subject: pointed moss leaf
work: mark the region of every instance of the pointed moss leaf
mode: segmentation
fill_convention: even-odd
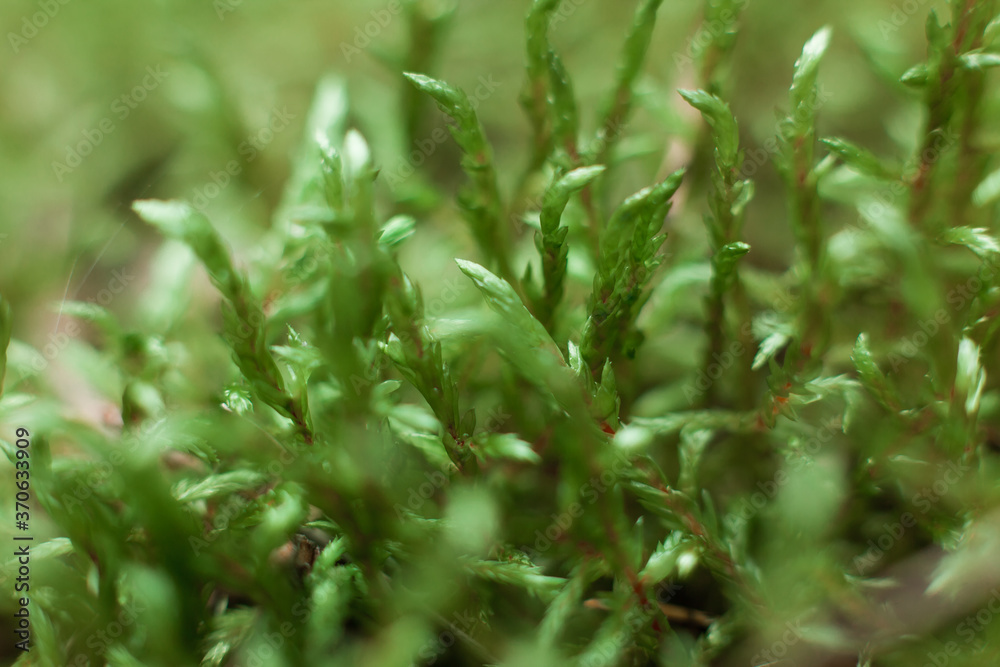
[[[808,100],[816,83],[819,65],[829,45],[832,34],[832,27],[824,26],[805,44],[800,58],[796,61],[791,92],[793,104],[795,108]]]
[[[909,68],[900,78],[900,82],[908,87],[917,88],[922,88],[927,85],[930,75],[929,70],[925,62]]]
[[[421,74],[404,72],[403,76],[421,91],[432,97],[443,111],[461,123],[466,122],[475,117],[475,112],[466,94],[462,91],[434,78]]]
[[[992,47],[1000,36],[1000,15],[999,15],[990,21],[984,30],[983,42],[986,47]]]
[[[345,131],[348,111],[348,102],[346,82],[342,77],[330,75],[321,80],[317,86],[305,125],[302,144],[297,151],[291,174],[285,187],[276,216],[277,220],[288,221],[294,220],[294,212],[302,206],[324,204],[326,199],[317,189],[316,184],[322,182],[329,186],[332,181],[330,175],[323,172],[327,160],[317,160],[317,151],[324,156],[331,157],[337,154]],[[340,188],[338,175],[336,188]]]
[[[480,265],[460,259],[455,259],[461,270],[472,280],[483,295],[488,306],[510,324],[523,338],[525,343],[534,349],[548,354],[564,364],[565,362],[559,349],[543,325],[535,319],[521,301],[509,283],[498,277]]]
[[[292,420],[307,441],[312,441],[309,432],[305,393],[294,399],[286,393],[284,380],[266,344],[266,320],[259,302],[252,293],[244,277],[235,271],[224,245],[207,219],[188,204],[177,201],[142,200],[134,203],[133,208],[144,220],[157,227],[167,236],[188,243],[205,266],[213,282],[225,298],[223,309],[226,337],[234,353],[234,360],[256,395],[283,416]]]
[[[977,187],[973,193],[972,197],[975,204],[980,207],[984,207],[993,203],[1000,199],[1000,168],[987,176]]]
[[[972,415],[978,412],[986,380],[986,374],[980,362],[980,348],[976,343],[968,338],[963,338],[960,343],[958,354],[955,387],[957,395],[965,398],[965,409],[967,414]]]
[[[756,191],[756,187],[754,181],[750,180],[745,180],[737,183],[733,188],[737,195],[730,208],[730,213],[734,218],[738,218],[743,215],[746,207],[753,198]]]
[[[386,222],[381,231],[379,238],[379,244],[386,248],[396,248],[413,235],[417,223],[413,217],[405,215],[397,215]]]
[[[669,536],[654,549],[640,574],[642,580],[651,584],[656,584],[668,578],[674,571],[682,554],[686,548],[685,537],[681,531],[672,531]]]
[[[180,201],[140,200],[133,203],[133,209],[147,222],[158,228],[164,235],[187,243],[195,252],[206,267],[214,282],[225,293],[227,289],[232,288],[235,279],[228,253],[209,222],[203,215],[188,204]]]
[[[789,342],[790,338],[787,334],[780,332],[776,332],[769,335],[762,341],[752,364],[752,370],[758,370],[762,367]]]
[[[679,94],[692,106],[699,110],[711,129],[720,160],[723,164],[735,167],[738,153],[739,135],[736,120],[727,104],[717,97],[702,90],[689,91],[680,89]]]
[[[419,89],[432,97],[442,111],[455,119],[456,124],[450,127],[450,131],[463,152],[462,167],[470,182],[468,189],[460,194],[459,203],[481,250],[486,256],[497,261],[503,274],[509,278],[512,274],[506,254],[507,235],[502,223],[502,206],[499,193],[492,149],[474,107],[465,93],[443,82],[421,74],[404,73],[405,77]]]
[[[544,645],[553,645],[558,641],[563,629],[577,610],[587,586],[596,578],[598,569],[593,560],[587,560],[577,566],[574,573],[547,609],[538,631],[539,642]]]
[[[882,161],[869,151],[843,139],[837,138],[825,138],[820,140],[828,149],[856,171],[864,175],[883,180],[891,180],[898,178],[898,174],[884,165]]]
[[[439,433],[441,429],[441,425],[438,419],[429,410],[417,405],[400,404],[391,408],[389,412],[389,416],[398,423],[415,431],[432,434]]]
[[[978,256],[984,259],[1000,252],[1000,243],[985,228],[972,228],[964,227],[952,227],[945,231],[943,238],[948,243],[965,246]]]
[[[882,405],[888,409],[895,411],[899,410],[899,398],[895,389],[878,366],[874,359],[868,344],[867,335],[863,333],[858,336],[852,356],[852,360],[858,372],[862,385],[879,400]]]
[[[30,549],[31,561],[37,563],[45,560],[58,558],[73,553],[74,549],[73,543],[70,539],[63,537],[58,537],[46,541],[36,545],[32,545]],[[17,572],[20,559],[16,556],[7,560],[1,569],[10,572]]]
[[[623,59],[618,71],[619,90],[629,87],[639,73],[646,56],[647,51],[652,40],[652,35],[656,20],[656,15],[663,0],[641,0],[634,17],[631,31],[627,37],[624,49]]]
[[[243,415],[252,412],[253,406],[250,392],[243,387],[239,386],[232,386],[227,388],[223,392],[223,407],[232,412],[239,415]]]
[[[927,16],[925,23],[925,33],[931,52],[935,52],[939,53],[948,46],[950,39],[949,33],[942,24],[938,16],[936,9],[931,9]]]
[[[479,446],[482,453],[490,458],[501,459],[507,459],[531,463],[541,463],[541,458],[533,449],[531,444],[522,440],[512,433],[492,433],[487,435]]]
[[[550,234],[559,226],[559,222],[572,194],[592,182],[604,172],[606,168],[602,164],[579,168],[569,172],[556,181],[545,193],[544,201],[540,216],[540,226],[543,233]]]
[[[635,418],[630,423],[634,425],[643,427],[661,435],[675,434],[686,428],[736,432],[744,432],[756,428],[757,412],[744,413],[721,410],[704,410],[673,413],[662,417],[648,418]]]
[[[543,600],[551,601],[557,594],[567,580],[559,577],[547,576],[541,574],[540,568],[513,562],[489,561],[483,561],[461,556],[460,561],[467,572],[472,575],[480,578],[523,588]]]
[[[724,246],[719,250],[714,259],[717,272],[721,279],[725,280],[729,276],[733,274],[740,259],[747,255],[751,249],[749,245],[743,242],[734,242]]]
[[[664,208],[679,188],[683,179],[684,169],[675,172],[657,185],[645,188],[627,198],[613,214],[610,222],[602,235],[600,262],[602,276],[608,275],[618,263],[621,251],[625,245],[631,241],[636,225],[645,225],[652,221],[657,212]]]
[[[216,474],[200,480],[182,480],[173,487],[173,495],[180,502],[186,503],[257,488],[268,480],[263,474],[248,470],[240,470],[227,473]]]
[[[91,322],[98,326],[105,335],[111,337],[116,337],[121,334],[121,329],[116,318],[105,308],[95,303],[74,301],[67,301],[59,304],[54,304],[54,309],[65,315]]]
[[[1000,66],[1000,54],[990,53],[967,53],[959,56],[959,62],[965,69],[972,70],[980,70]]]

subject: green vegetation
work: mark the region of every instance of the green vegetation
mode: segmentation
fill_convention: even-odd
[[[247,125],[218,61],[190,43],[161,77],[151,64],[137,86],[96,115],[50,170],[86,192],[109,163],[130,162],[109,193],[74,195],[67,257],[40,247],[38,266],[4,266],[0,315],[0,443],[11,463],[1,469],[2,539],[13,546],[0,571],[11,665],[137,666],[410,665],[995,665],[1000,495],[1000,274],[998,141],[1000,2],[955,0],[944,8],[850,6],[856,23],[829,25],[835,5],[794,12],[741,0],[706,0],[696,16],[657,0],[619,3],[537,0],[468,17],[456,3],[402,0],[371,8],[331,51],[345,62],[316,78],[311,105],[262,104]],[[475,57],[449,56],[468,20],[489,50],[489,22],[518,49],[518,85]],[[175,145],[154,135],[132,155],[113,136],[140,131],[158,92],[191,114],[176,118]],[[272,10],[219,0],[218,20],[264,36]],[[25,221],[0,228],[0,252],[31,254],[36,234]],[[30,600],[30,652],[15,647],[22,598]],[[922,60],[904,51],[910,30],[926,15]],[[761,40],[779,56],[772,71],[756,70]],[[15,549],[30,534],[30,590]],[[380,60],[381,80],[342,71]],[[34,36],[10,43],[30,69]],[[51,312],[32,323],[38,299],[55,300]],[[125,12],[107,18],[112,27],[142,20]],[[287,164],[271,144],[288,146],[300,143]],[[18,490],[30,489],[29,510],[13,504]],[[54,4],[53,26],[76,8]],[[686,38],[668,18],[695,21]],[[279,26],[272,48],[296,37]]]

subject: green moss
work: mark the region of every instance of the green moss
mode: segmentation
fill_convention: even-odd
[[[30,432],[32,508],[32,650],[17,665],[537,665],[924,664],[992,664],[988,648],[1000,632],[982,618],[996,589],[997,362],[1000,303],[995,146],[997,2],[955,2],[949,23],[929,14],[926,62],[902,66],[856,36],[907,112],[925,119],[916,135],[890,146],[872,142],[870,124],[855,132],[823,91],[849,96],[850,79],[824,76],[848,57],[840,32],[809,24],[798,61],[770,77],[788,91],[775,122],[757,117],[737,78],[741,26],[751,19],[781,25],[779,15],[737,2],[704,2],[696,48],[677,43],[673,60],[692,89],[677,90],[652,59],[666,6],[641,0],[595,96],[577,89],[596,86],[554,27],[586,20],[559,1],[534,0],[524,23],[525,73],[518,100],[499,100],[433,72],[446,26],[465,20],[452,3],[409,2],[384,15],[407,24],[408,52],[385,59],[405,102],[367,126],[370,90],[334,76],[321,79],[272,222],[254,234],[236,222],[243,208],[141,198],[132,210],[159,234],[136,309],[65,299],[58,312],[85,333],[37,351],[18,338],[19,302],[0,301],[0,420]],[[124,423],[77,419],[40,370],[54,359],[106,398]],[[519,101],[528,123],[497,128],[497,107]],[[6,590],[13,590],[17,559],[3,562]],[[4,451],[16,467],[19,447],[5,440]]]

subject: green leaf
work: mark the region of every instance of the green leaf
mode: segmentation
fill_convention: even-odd
[[[1000,54],[979,52],[977,53],[966,53],[959,56],[959,63],[966,69],[976,71],[980,71],[988,68],[1000,66]]]
[[[721,291],[725,291],[735,278],[736,272],[736,268],[740,260],[749,253],[751,249],[749,245],[743,242],[735,242],[723,246],[713,257],[713,263],[715,270],[715,279],[719,283]]]
[[[193,249],[208,271],[213,283],[224,296],[223,312],[227,339],[234,353],[234,360],[256,395],[281,415],[290,419],[307,442],[311,442],[312,437],[308,423],[308,410],[304,393],[297,398],[291,397],[286,390],[284,379],[267,347],[266,320],[259,302],[252,293],[245,278],[235,271],[221,240],[207,219],[186,203],[175,201],[142,200],[134,203],[133,208],[144,220],[158,228],[167,236],[185,242]]]
[[[565,366],[565,361],[559,349],[543,325],[531,315],[509,283],[493,274],[483,267],[470,261],[455,259],[463,273],[471,279],[482,294],[488,306],[505,320],[513,329],[517,331],[529,347],[537,351],[541,355],[552,358]]]
[[[993,203],[1000,199],[1000,168],[987,176],[977,187],[973,193],[972,198],[974,203],[980,207],[984,207]]]
[[[593,157],[598,162],[604,162],[604,156],[608,155],[620,135],[620,127],[626,120],[631,109],[634,92],[634,84],[640,73],[648,51],[656,21],[656,15],[663,0],[641,0],[636,10],[631,28],[625,42],[620,62],[618,66],[613,94],[604,111],[594,143],[600,148]]]
[[[791,93],[793,105],[796,109],[813,98],[820,63],[830,43],[833,29],[829,26],[824,26],[805,45],[801,55],[795,64]]]
[[[256,472],[247,470],[239,470],[230,472],[213,475],[200,480],[183,480],[174,486],[172,494],[179,502],[188,503],[243,491],[254,489],[263,485],[267,480],[266,476]]]
[[[512,433],[492,433],[486,435],[478,445],[482,454],[489,458],[500,459],[507,459],[536,464],[541,462],[541,457],[535,452],[530,443],[524,441]]]
[[[986,381],[986,374],[980,361],[980,348],[974,341],[963,337],[959,346],[955,386],[955,391],[960,398],[964,398],[965,411],[969,416],[978,413]]]
[[[943,240],[948,243],[965,246],[981,258],[985,259],[1000,252],[1000,244],[985,228],[951,227],[943,233]]]
[[[759,370],[783,348],[787,345],[790,340],[790,335],[783,332],[775,332],[768,335],[761,343],[752,364],[752,370]]]
[[[908,87],[917,88],[922,88],[926,86],[930,77],[930,73],[926,63],[922,63],[909,68],[900,78],[900,82]]]
[[[463,152],[462,167],[470,179],[471,185],[459,201],[482,253],[497,262],[502,274],[508,278],[513,275],[507,259],[507,234],[503,223],[502,208],[493,158],[493,152],[474,107],[465,93],[443,82],[421,74],[404,73],[405,77],[416,87],[433,98],[443,112],[455,119],[456,124],[449,129]]]
[[[736,168],[739,146],[739,134],[736,120],[727,104],[717,97],[702,90],[691,91],[685,90],[678,90],[679,94],[692,106],[699,110],[711,128],[721,163]]]
[[[379,244],[388,249],[394,249],[399,246],[405,241],[413,235],[417,223],[413,217],[404,215],[397,215],[386,222],[381,231],[379,238]]]
[[[887,409],[893,412],[898,412],[901,404],[895,386],[888,380],[875,361],[868,345],[867,335],[863,333],[858,336],[852,356],[852,360],[858,372],[862,385]]]
[[[493,561],[482,561],[469,558],[460,558],[463,569],[470,574],[476,577],[522,588],[543,600],[552,601],[566,582],[563,578],[542,575],[540,568],[516,563]]]
[[[833,153],[843,160],[848,165],[861,174],[882,180],[894,180],[899,178],[899,174],[893,170],[885,166],[881,160],[869,151],[843,139],[835,138],[825,138],[820,141]]]
[[[540,226],[544,234],[551,234],[558,228],[562,214],[566,207],[572,194],[584,188],[605,172],[606,167],[602,165],[594,165],[576,169],[567,173],[553,183],[545,193],[543,205],[540,216]]]
[[[742,413],[720,410],[707,410],[701,411],[679,412],[656,418],[636,418],[631,421],[631,425],[642,427],[661,435],[675,434],[686,428],[698,430],[713,430],[735,432],[747,432],[756,429],[756,412]]]

